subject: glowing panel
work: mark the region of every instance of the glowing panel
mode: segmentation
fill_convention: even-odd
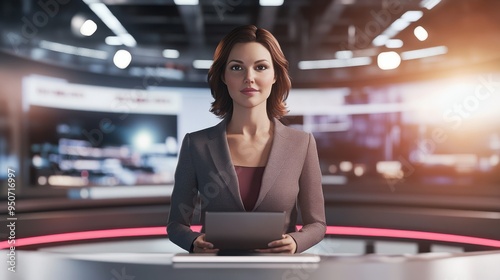
[[[449,234],[427,232],[403,230],[374,228],[329,226],[327,228],[326,235],[337,235],[375,237],[404,238],[420,240],[426,240],[476,245],[500,248],[500,240],[489,239],[474,237]],[[56,243],[70,241],[87,240],[109,238],[135,237],[142,236],[166,236],[166,227],[148,227],[146,228],[133,228],[117,229],[77,232],[39,236],[15,239],[15,244],[9,244],[7,240],[0,242],[0,250],[15,246],[16,248],[24,246],[43,244]],[[201,226],[192,226],[191,230],[200,232]],[[300,229],[301,225],[296,227]]]

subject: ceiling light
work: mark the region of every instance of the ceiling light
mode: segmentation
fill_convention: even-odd
[[[84,24],[88,19],[87,17],[82,14],[76,14],[71,18],[71,22],[70,24],[72,33],[75,35],[80,37],[83,36],[82,31],[82,27]]]
[[[82,56],[99,59],[106,60],[108,57],[108,53],[105,51],[85,48],[68,45],[59,43],[42,40],[40,43],[41,48],[57,52],[65,53],[69,54]]]
[[[196,69],[210,69],[211,66],[213,62],[213,60],[194,60],[193,63],[193,67]]]
[[[403,45],[403,41],[399,39],[390,39],[392,40],[388,40],[385,44],[386,47],[389,48],[401,48]]]
[[[130,63],[132,59],[131,53],[125,50],[118,50],[115,54],[113,58],[113,63],[114,61],[115,66],[121,69],[124,69],[129,66]]]
[[[362,66],[371,64],[371,57],[354,57],[356,58],[344,59],[336,59],[322,60],[304,61],[300,61],[298,64],[299,69],[304,70],[318,69],[339,68],[349,67]]]
[[[343,51],[338,51],[335,53],[335,57],[338,59],[349,59],[353,57],[353,52],[349,50],[345,50]]]
[[[118,36],[124,45],[131,47],[132,47],[136,46],[136,42],[134,38],[128,33],[121,33],[123,34],[119,34]]]
[[[174,49],[165,49],[164,51],[163,49],[162,55],[166,58],[174,58],[174,59],[179,57],[180,55],[179,51]]]
[[[90,36],[94,34],[97,29],[97,26],[95,22],[89,19],[90,20],[86,20],[82,25],[80,29],[80,33],[84,36]]]
[[[401,17],[401,18],[410,22],[415,22],[419,20],[423,15],[423,12],[421,11],[406,11]]]
[[[123,44],[129,47],[135,47],[137,43],[135,40],[128,32],[119,21],[108,8],[105,4],[102,3],[98,0],[83,0],[89,7],[101,20],[116,36],[120,37]]]
[[[379,35],[375,38],[374,39],[372,43],[373,45],[379,47],[377,46],[382,46],[386,44],[386,43],[389,39],[390,38],[386,35],[383,34]]]
[[[108,45],[113,46],[122,45],[122,42],[119,37],[115,36],[109,36],[105,38],[105,43]]]
[[[398,19],[391,24],[391,26],[394,30],[401,31],[405,29],[405,28],[409,26],[410,22],[401,18],[399,19]]]
[[[430,10],[435,7],[435,6],[441,2],[441,0],[422,0],[420,4],[420,6],[425,8],[429,10]]]
[[[377,63],[380,69],[385,70],[390,70],[395,69],[399,66],[401,62],[401,58],[398,53],[394,52],[395,51],[391,51],[389,52],[383,52],[378,55],[377,59]]]
[[[428,33],[425,28],[421,27],[423,26],[419,26],[414,29],[414,34],[418,40],[423,41],[425,41],[428,37]]]
[[[106,24],[106,26],[112,30],[117,30],[124,27],[121,24],[118,20],[112,13],[105,4],[98,2],[93,2],[89,4],[88,4],[90,9]],[[88,0],[84,0],[82,1],[87,1],[88,3]]]
[[[434,56],[446,54],[448,52],[448,48],[445,46],[436,46],[438,47],[434,47],[428,48],[409,51],[408,51],[401,53],[401,57],[403,60],[407,60],[416,59]]]
[[[408,27],[411,23],[416,21],[420,19],[423,15],[423,11],[406,11],[400,18],[396,20],[384,30],[381,34],[374,38],[372,42],[373,46],[381,46],[385,45],[388,40],[394,37],[401,31]]]
[[[199,1],[197,0],[174,0],[174,3],[177,5],[198,5],[199,3]]]
[[[261,6],[282,6],[284,2],[284,0],[259,0],[260,7]]]

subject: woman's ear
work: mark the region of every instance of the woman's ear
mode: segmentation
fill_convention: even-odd
[[[224,71],[221,76],[221,81],[225,84],[226,84],[224,76],[225,72],[226,71]]]

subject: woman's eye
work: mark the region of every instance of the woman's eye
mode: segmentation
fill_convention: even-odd
[[[258,70],[266,70],[268,67],[264,65],[260,65],[255,68]]]
[[[238,65],[234,65],[229,68],[232,70],[233,70],[237,71],[242,69],[242,67]]]

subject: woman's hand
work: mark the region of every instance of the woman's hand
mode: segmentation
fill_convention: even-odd
[[[215,253],[219,250],[213,248],[213,244],[205,240],[205,234],[202,234],[195,239],[193,243],[193,252],[196,253]]]
[[[271,248],[265,249],[260,249],[256,250],[257,252],[264,253],[288,253],[292,254],[296,252],[297,246],[297,245],[295,241],[290,235],[286,234],[284,234],[283,236],[282,234],[282,239],[273,241],[267,245]]]

